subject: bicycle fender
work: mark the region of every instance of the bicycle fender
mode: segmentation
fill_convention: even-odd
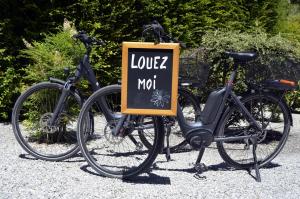
[[[71,86],[71,90],[79,96],[81,103],[81,105],[84,103],[85,99],[84,95],[80,94],[82,93],[78,91],[80,90],[78,90],[73,86]],[[49,80],[49,82],[54,83],[56,83],[63,86],[65,85],[66,81],[59,79],[50,77]]]
[[[289,107],[285,99],[282,99],[282,102],[286,108],[287,108],[288,112],[289,119],[291,123],[291,126],[293,126],[293,120],[291,108]]]
[[[49,80],[51,83],[59,83],[57,84],[65,85],[66,82],[63,80],[62,80],[55,78],[50,77]]]

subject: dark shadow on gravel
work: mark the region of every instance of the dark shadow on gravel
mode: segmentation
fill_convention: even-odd
[[[29,154],[21,154],[20,153],[19,158],[31,160],[37,160],[39,159],[34,157]]]
[[[74,155],[70,158],[62,161],[63,162],[69,163],[80,162],[86,162],[84,158],[81,153],[78,153]]]
[[[196,172],[195,168],[178,169],[173,169],[169,168],[171,169],[165,168],[161,168],[156,164],[159,163],[166,163],[163,161],[156,161],[152,166],[152,168],[150,169],[155,170],[170,171],[177,171],[181,172],[194,173]]]
[[[92,170],[92,168],[88,165],[84,165],[80,167],[81,170],[85,172],[96,176],[105,177],[105,176],[99,174]]]
[[[157,175],[153,173],[146,173],[148,174],[143,174],[143,176],[137,176],[133,178],[124,180],[123,178],[123,182],[135,184],[153,184],[166,185],[170,185],[171,183],[170,179],[169,177],[165,177]]]
[[[85,162],[85,160],[82,156],[81,154],[77,154],[75,155],[70,158],[65,160],[59,161],[58,162],[70,163],[79,162]],[[29,154],[21,154],[20,153],[19,158],[30,160],[39,160],[39,159],[34,157]],[[76,158],[82,158],[80,159],[74,159]]]
[[[223,162],[223,163],[218,164],[214,165],[210,165],[208,166],[208,170],[219,171],[227,171],[242,170],[246,170],[244,169],[238,169],[231,166]],[[259,169],[268,169],[275,168],[280,166],[282,166],[276,163],[269,163],[269,164]]]
[[[137,176],[133,178],[129,179],[123,179],[122,181],[127,183],[140,184],[156,184],[167,185],[171,184],[170,179],[169,177],[165,177],[159,176],[155,174],[151,173],[146,173],[148,174],[142,174],[142,176]],[[92,168],[88,165],[84,165],[80,167],[81,170],[90,174],[101,177],[106,177],[104,176],[99,174],[92,170]]]
[[[251,173],[255,173],[255,170],[253,169],[241,169],[235,168],[223,162],[218,164],[206,166],[205,164],[204,168],[205,167],[203,171],[199,173],[194,167],[190,168],[182,169],[176,169],[160,168],[156,163],[159,163],[159,161],[158,161],[153,164],[152,170],[174,171],[177,172],[185,172],[193,174],[195,178],[201,180],[205,180],[207,177],[204,175],[206,171],[228,171],[243,170],[247,171],[250,176],[255,179],[256,179],[256,175]],[[276,163],[270,163],[266,165],[264,167],[260,168],[260,170],[276,168],[282,166]]]

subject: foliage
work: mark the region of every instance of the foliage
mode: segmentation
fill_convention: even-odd
[[[283,36],[288,38],[293,41],[300,41],[300,4],[292,4],[287,7],[287,12],[286,10],[285,16],[280,19],[277,24],[276,29],[277,32],[281,32]]]
[[[254,24],[251,17],[256,16],[256,21],[260,21],[261,27],[273,26],[267,22],[277,14],[273,11],[275,6],[274,0],[258,2],[254,0],[250,1],[239,0],[233,1],[217,0],[213,1],[209,0],[202,1],[194,0],[187,1],[183,0],[154,1],[144,0],[110,1],[108,0],[100,1],[91,1],[79,0],[66,8],[66,16],[73,21],[77,28],[81,30],[85,30],[91,34],[108,41],[108,45],[95,50],[92,56],[91,61],[94,66],[97,76],[101,77],[102,84],[108,84],[115,81],[120,77],[121,53],[120,43],[123,41],[132,41],[141,39],[142,26],[156,19],[165,27],[166,31],[184,42],[190,47],[197,46],[201,43],[201,36],[208,30],[213,30],[219,28],[239,29],[246,30]],[[257,4],[260,4],[254,8],[252,7]]]
[[[58,24],[61,24],[64,18],[62,11],[68,1],[56,1],[48,0],[44,1],[28,0],[23,1],[9,0],[0,0],[0,6],[1,11],[0,14],[0,75],[0,121],[6,121],[10,119],[11,111],[14,103],[21,91],[20,87],[24,84],[23,75],[24,77],[24,70],[29,61],[19,56],[19,50],[26,48],[23,42],[23,37],[28,41],[43,39],[43,32],[56,31]]]
[[[14,58],[10,56],[6,56],[4,50],[0,48],[0,56],[2,56],[3,57],[0,63],[0,83],[1,81],[0,88],[0,118],[8,119],[9,118],[9,114],[13,105],[14,100],[19,92],[19,81],[20,77],[16,71],[13,67],[13,62]],[[11,66],[6,69],[2,66],[6,65],[4,66]]]
[[[31,62],[25,70],[26,74],[25,78],[26,82],[30,85],[29,83],[45,81],[49,79],[49,77],[63,78],[63,69],[68,66],[73,72],[82,57],[84,52],[84,47],[76,42],[72,37],[74,30],[69,28],[54,34],[45,35],[45,39],[42,41],[35,41],[31,44],[27,44],[27,48],[21,51],[21,56],[28,58]]]
[[[238,78],[238,90],[242,90],[246,88],[246,81],[256,81],[269,78],[273,79],[280,78],[285,78],[295,80],[300,80],[299,73],[297,76],[293,76],[294,69],[286,63],[292,63],[300,69],[296,64],[299,60],[300,56],[300,43],[292,42],[287,39],[283,38],[280,34],[272,36],[258,29],[246,32],[222,30],[212,31],[208,31],[203,37],[201,46],[208,50],[208,58],[207,60],[210,64],[210,77],[207,86],[204,90],[207,95],[208,91],[221,85],[225,82],[224,76],[224,70],[229,70],[225,66],[233,63],[228,59],[224,59],[224,51],[253,51],[257,52],[259,56],[256,60],[251,62],[245,67],[242,66]]]
[[[300,113],[300,94],[299,90],[297,91],[292,91],[287,93],[286,95],[286,99],[291,108],[291,110],[296,112]],[[298,81],[298,88],[300,88],[300,81]]]
[[[25,48],[21,38],[25,38],[29,42],[43,38],[43,32],[53,31],[57,28],[58,24],[62,24],[64,17],[63,8],[70,3],[66,1],[44,0],[46,1],[32,0],[17,1],[15,0],[1,0],[0,5],[1,10],[0,15],[0,23],[2,23],[2,28],[1,32],[3,33],[0,40],[0,47],[4,46],[12,54],[16,54],[20,49]]]
[[[50,43],[47,39],[60,31],[59,27],[66,18],[74,23],[79,30],[86,30],[89,34],[105,40],[107,45],[96,48],[92,51],[91,61],[102,86],[116,81],[120,76],[121,54],[121,41],[135,41],[140,39],[143,25],[156,19],[165,27],[166,31],[186,43],[190,47],[198,47],[202,42],[202,36],[218,30],[226,29],[230,31],[238,30],[244,33],[253,27],[258,28],[272,34],[279,32],[288,39],[299,40],[299,10],[286,12],[291,7],[284,4],[288,0],[234,0],[230,1],[224,0],[168,0],[164,1],[144,0],[117,0],[113,1],[107,0],[79,0],[69,1],[47,0],[42,1],[36,0],[26,0],[22,1],[12,0],[1,0],[0,5],[0,49],[3,49],[0,59],[1,70],[0,75],[1,82],[9,78],[6,73],[10,74],[14,87],[3,84],[0,91],[7,94],[0,94],[1,106],[9,110],[21,88],[51,76],[60,77],[62,67],[75,64],[74,58],[66,59],[70,56],[63,48],[59,50],[57,54],[48,53],[47,48],[53,50],[55,45],[62,47],[64,42],[56,44],[40,44],[44,41]],[[38,54],[26,54],[22,50],[26,48],[23,39],[29,43],[33,43],[34,48],[39,49],[40,53],[45,52],[45,56],[38,58]],[[53,69],[48,67],[53,63],[57,64]],[[66,47],[70,47],[69,40],[66,40]],[[12,58],[9,62],[4,58]],[[20,50],[24,53],[19,57]],[[37,62],[44,62],[38,66]],[[295,0],[291,3],[300,3]],[[4,119],[0,115],[0,120]]]

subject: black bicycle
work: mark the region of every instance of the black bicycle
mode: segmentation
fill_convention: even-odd
[[[74,76],[69,76],[70,71],[66,67],[65,72],[68,77],[66,81],[61,80],[54,78],[50,78],[48,82],[39,83],[27,89],[17,100],[13,109],[12,120],[13,130],[17,140],[25,151],[37,158],[50,161],[59,161],[71,157],[79,151],[76,135],[77,122],[80,109],[87,97],[82,94],[76,84],[82,76],[87,79],[93,92],[97,91],[100,87],[92,68],[90,64],[89,58],[93,45],[104,45],[104,42],[88,36],[83,30],[77,34],[73,36],[84,44],[86,51],[81,61],[77,67]],[[103,109],[109,116],[110,120],[117,120],[120,116],[120,92],[112,94],[101,101],[106,104]],[[197,103],[190,92],[183,88],[179,88],[179,99],[183,108],[189,112],[189,115],[195,114],[197,110]],[[173,129],[171,137],[176,139],[171,140],[178,140],[171,143],[171,149],[182,145],[183,140],[177,131]],[[142,134],[143,130],[139,130],[141,137],[140,141],[133,143],[137,146],[143,147],[144,145],[151,146],[151,141],[142,138],[146,134]],[[90,135],[91,138],[94,130],[94,115],[91,113],[88,119]]]
[[[77,88],[75,84],[79,81],[82,76],[86,78],[90,84],[93,92],[99,89],[100,86],[90,64],[89,57],[93,45],[104,45],[104,42],[88,36],[83,30],[77,34],[73,36],[84,44],[86,51],[81,61],[77,67],[74,76],[69,76],[70,71],[65,67],[65,73],[68,77],[66,81],[54,78],[50,78],[48,82],[39,83],[28,88],[17,100],[14,106],[12,116],[12,124],[15,137],[25,151],[37,158],[45,160],[54,161],[63,160],[70,157],[79,151],[76,136],[76,130],[78,117],[80,110],[85,98]],[[90,118],[90,127],[92,130],[92,118]]]
[[[223,160],[236,168],[249,169],[256,168],[257,180],[260,181],[259,168],[267,164],[277,156],[284,146],[287,140],[291,124],[290,115],[290,111],[281,99],[270,92],[255,92],[245,96],[241,100],[233,91],[235,78],[238,72],[238,67],[247,65],[244,64],[256,58],[256,53],[246,52],[226,52],[226,55],[234,60],[233,70],[228,81],[223,88],[212,92],[209,96],[200,117],[199,121],[192,123],[187,122],[179,105],[177,109],[177,119],[183,135],[186,141],[195,149],[199,150],[199,155],[196,161],[196,168],[202,168],[200,162],[206,147],[210,146],[212,142],[216,142],[220,154]],[[78,125],[78,140],[83,155],[88,162],[98,173],[109,177],[126,178],[130,178],[147,171],[152,164],[163,145],[164,139],[164,120],[160,117],[144,117],[141,123],[140,116],[126,115],[122,115],[116,123],[112,123],[108,120],[105,120],[107,114],[101,110],[98,105],[98,101],[115,92],[120,92],[121,88],[119,85],[113,85],[101,89],[94,93],[86,102],[82,108],[80,113]],[[88,118],[91,112],[97,116],[97,124],[101,124],[98,129],[94,131],[94,137],[91,139],[86,139],[86,135],[89,134],[88,128]],[[133,143],[138,142],[139,137],[138,132],[141,128],[151,139],[152,144],[151,148],[138,147]],[[295,87],[279,81],[278,86],[287,86],[290,90],[295,89]]]

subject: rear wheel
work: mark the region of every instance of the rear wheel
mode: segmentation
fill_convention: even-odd
[[[25,151],[37,158],[50,161],[54,161],[63,160],[70,157],[79,151],[79,148],[77,142],[76,133],[77,121],[81,105],[81,98],[76,94],[71,91],[65,102],[63,109],[54,125],[50,126],[49,121],[57,104],[62,92],[63,86],[55,83],[43,82],[45,83],[40,83],[31,87],[20,96],[14,106],[12,117],[12,124],[14,133],[17,140]]]
[[[232,137],[255,134],[258,136],[257,141],[258,142],[256,152],[259,166],[262,167],[268,163],[276,157],[285,145],[290,129],[290,122],[287,108],[278,97],[268,93],[264,93],[260,94],[251,94],[242,99],[242,102],[257,122],[263,127],[263,131],[258,131],[248,121],[237,106],[231,107],[224,113],[223,122],[220,127],[219,136],[224,137]],[[219,152],[224,161],[237,168],[251,168],[254,164],[253,155],[252,151],[253,145],[249,138],[239,141],[221,142],[217,143]]]
[[[96,170],[99,174],[110,177],[123,178],[131,178],[147,170],[152,164],[162,147],[164,132],[162,119],[159,117],[147,117],[146,120],[151,125],[144,124],[139,118],[139,116],[127,116],[131,119],[126,120],[126,124],[121,129],[119,135],[113,135],[113,131],[118,121],[121,116],[120,111],[120,97],[121,87],[118,85],[112,85],[100,89],[89,98],[84,105],[80,113],[78,127],[78,138],[80,147],[83,155],[91,167]],[[148,149],[143,145],[138,135],[138,129],[143,129],[147,128],[146,135],[149,131],[153,137],[151,141],[152,148]],[[86,121],[89,114],[92,114],[94,119],[94,133],[90,136],[85,136],[89,133],[86,129]],[[108,110],[112,110],[113,119],[107,120],[103,112],[108,109]],[[99,101],[104,102],[109,106],[105,108],[99,106]],[[111,106],[115,106],[115,108],[111,108]]]

